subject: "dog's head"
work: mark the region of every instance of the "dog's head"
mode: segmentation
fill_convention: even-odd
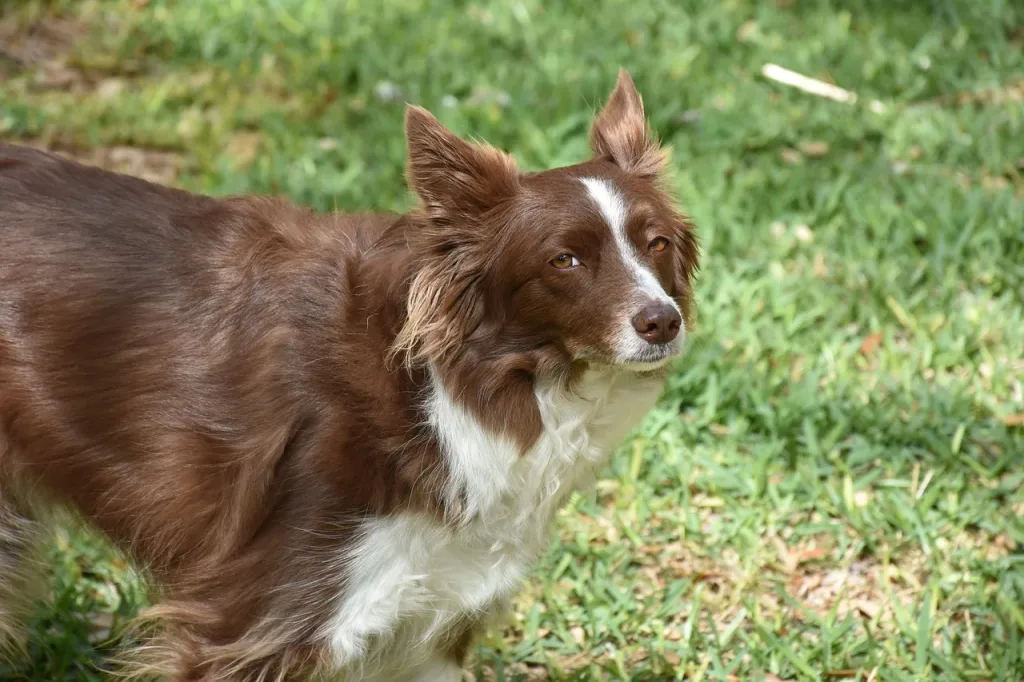
[[[676,209],[664,183],[667,154],[651,136],[640,96],[627,72],[622,71],[613,94],[594,122],[591,133],[592,159],[582,164],[536,173],[520,173],[511,157],[490,146],[462,141],[422,108],[410,107],[406,118],[409,182],[421,200],[419,246],[422,264],[411,284],[407,319],[395,347],[437,362],[477,342],[524,353],[542,347],[556,348],[565,359],[649,371],[663,365],[681,351],[692,309],[692,279],[697,268],[698,250],[691,224]]]

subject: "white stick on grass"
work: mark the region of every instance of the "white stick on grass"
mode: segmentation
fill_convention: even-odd
[[[766,64],[762,69],[762,74],[767,78],[812,94],[845,103],[854,103],[857,97],[855,93],[819,80],[808,77],[774,64]]]

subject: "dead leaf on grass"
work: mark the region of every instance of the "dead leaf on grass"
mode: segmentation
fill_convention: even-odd
[[[787,147],[780,151],[780,157],[787,165],[799,165],[803,160],[803,155],[795,149]]]
[[[14,15],[0,21],[0,54],[27,68],[37,67],[59,59],[70,52],[74,44],[85,32],[86,26],[78,21],[53,17],[46,17],[27,24],[18,20]]]
[[[872,333],[865,337],[860,344],[859,350],[863,355],[868,356],[872,355],[882,344],[883,337],[881,333]]]
[[[870,619],[874,619],[882,610],[882,606],[876,602],[865,599],[856,599],[851,601],[851,606],[858,611]]]
[[[854,505],[859,508],[863,508],[867,507],[873,497],[870,492],[866,490],[859,490],[855,492],[853,497]]]
[[[236,168],[242,169],[250,166],[257,158],[262,148],[262,137],[259,132],[251,131],[247,131],[236,134],[229,143],[227,151],[233,162]]]
[[[79,70],[68,67],[58,60],[42,66],[35,74],[32,83],[37,89],[69,89],[77,87],[81,89],[85,81],[84,74]]]
[[[176,179],[184,164],[183,158],[177,153],[125,146],[119,146],[100,150],[93,158],[101,165],[117,171],[130,174],[154,182],[162,184],[172,184]]]
[[[512,679],[516,676],[528,682],[542,682],[550,679],[550,675],[546,666],[527,663],[513,663],[506,667],[503,679]],[[479,682],[495,682],[498,678],[494,670],[489,668],[484,671],[483,677],[479,679]],[[574,666],[567,669],[570,672],[574,670]]]
[[[793,574],[801,564],[808,561],[819,559],[826,556],[827,552],[825,548],[811,545],[798,546],[794,548],[788,548],[782,539],[776,536],[772,540],[775,546],[778,557],[785,573]]]
[[[1014,427],[1024,427],[1024,412],[1015,413],[1007,415],[1002,418],[1003,423],[1007,426]]]
[[[826,155],[830,148],[826,142],[809,140],[800,142],[798,146],[800,151],[805,155],[809,157],[822,157]]]
[[[818,279],[825,277],[829,271],[823,255],[819,253],[815,255],[812,266],[812,272]]]
[[[125,80],[120,78],[108,78],[101,81],[96,88],[96,94],[99,99],[106,100],[114,99],[121,95],[124,91],[126,86]]]
[[[747,42],[752,37],[755,35],[758,29],[758,23],[754,20],[748,20],[739,27],[736,32],[736,38],[738,42],[743,43]]]
[[[1018,79],[1005,84],[971,91],[965,91],[942,95],[933,100],[941,105],[948,105],[953,104],[959,106],[998,104],[1009,102],[1018,102],[1024,100],[1024,79]]]
[[[820,559],[826,556],[827,552],[825,548],[813,546],[805,546],[797,549],[790,554],[796,558],[798,564],[808,561]]]
[[[813,233],[807,224],[799,224],[793,227],[794,235],[799,242],[807,243],[813,240]]]

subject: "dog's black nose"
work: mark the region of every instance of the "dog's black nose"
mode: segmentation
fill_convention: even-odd
[[[665,303],[653,303],[645,306],[632,318],[632,323],[637,333],[651,344],[662,344],[670,342],[676,338],[681,327],[681,317],[678,311],[672,306]]]

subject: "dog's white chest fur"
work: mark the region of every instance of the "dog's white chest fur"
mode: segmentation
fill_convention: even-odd
[[[437,640],[462,618],[484,615],[511,597],[549,542],[551,520],[573,491],[589,484],[608,456],[657,399],[662,382],[620,370],[591,370],[583,378],[574,396],[556,387],[541,387],[536,391],[544,428],[536,444],[523,456],[511,442],[488,432],[435,381],[429,411],[431,424],[439,435],[452,472],[448,497],[460,511],[460,523],[455,531],[421,515],[408,515],[364,521],[361,540],[345,560],[348,577],[341,605],[325,634],[338,662],[351,673],[347,679],[389,679],[397,673],[396,665],[426,666],[418,673],[422,679],[448,679],[441,663],[430,657]],[[408,671],[399,679],[418,679],[415,671]]]

